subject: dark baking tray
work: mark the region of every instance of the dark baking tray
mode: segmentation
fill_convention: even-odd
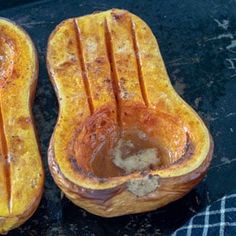
[[[40,62],[40,71],[36,97],[33,109],[37,125],[46,173],[45,193],[39,208],[32,218],[24,225],[8,234],[11,235],[143,235],[167,235],[181,225],[195,213],[208,204],[234,189],[236,185],[236,96],[236,1],[208,0],[181,0],[159,1],[155,0],[145,1],[141,0],[117,1],[113,0],[107,1],[77,0],[59,1],[51,1],[42,1],[1,11],[0,16],[10,18],[22,26],[31,36],[38,50]],[[115,7],[127,9],[143,18],[150,26],[158,39],[161,51],[169,74],[174,87],[185,100],[198,111],[211,131],[215,144],[215,148],[213,160],[207,176],[202,183],[181,200],[153,212],[107,219],[92,215],[77,207],[63,197],[50,176],[47,164],[47,147],[57,116],[58,106],[54,92],[48,78],[45,62],[46,47],[49,34],[59,22],[66,18],[82,15]]]

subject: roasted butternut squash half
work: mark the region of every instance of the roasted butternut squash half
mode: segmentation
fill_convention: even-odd
[[[44,180],[44,175],[40,155],[36,138],[31,109],[35,91],[38,73],[38,64],[36,52],[33,44],[28,35],[20,28],[12,22],[0,17],[0,234],[6,233],[10,230],[25,222],[35,211],[41,198]]]
[[[49,39],[47,53],[47,64],[50,77],[56,91],[60,107],[58,120],[50,144],[48,155],[50,170],[55,181],[68,198],[77,205],[94,214],[106,217],[110,217],[153,210],[180,198],[192,189],[203,177],[209,165],[212,156],[213,144],[211,137],[205,125],[195,111],[180,98],[171,85],[155,38],[149,27],[138,17],[124,10],[115,9],[64,21],[56,27]]]

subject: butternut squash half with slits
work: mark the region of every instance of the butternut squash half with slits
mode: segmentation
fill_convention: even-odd
[[[110,217],[153,210],[169,203],[183,196],[193,188],[203,177],[209,165],[212,156],[213,144],[211,137],[203,122],[193,109],[180,98],[171,85],[155,38],[148,26],[138,17],[126,11],[114,9],[64,21],[58,25],[49,38],[47,56],[48,71],[58,97],[60,108],[58,120],[51,140],[48,154],[50,170],[55,181],[69,199],[77,205],[94,214],[106,217]]]
[[[32,42],[29,37],[23,30],[13,23],[6,19],[0,18],[0,234],[5,233],[23,223],[33,214],[37,207],[41,198],[43,186],[44,178],[42,165],[34,128],[32,115],[31,113],[32,103],[35,91],[38,73],[38,63],[35,49]]]

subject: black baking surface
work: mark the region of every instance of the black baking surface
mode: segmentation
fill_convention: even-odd
[[[6,17],[15,21],[25,29],[31,36],[38,50],[40,62],[40,71],[34,110],[46,172],[45,194],[38,210],[28,222],[16,230],[12,231],[9,235],[142,235],[167,235],[181,225],[195,213],[208,204],[234,189],[236,185],[236,85],[236,1],[204,0],[176,0],[164,1],[149,0],[120,1],[112,0],[106,1],[80,0],[57,1],[53,0],[38,2],[6,10],[0,12],[0,16]],[[45,63],[46,45],[50,33],[59,22],[66,18],[85,15],[96,11],[105,10],[111,8],[121,8],[129,10],[141,17],[148,23],[158,40],[161,52],[173,85],[178,92],[201,116],[211,131],[215,144],[215,149],[212,163],[207,176],[202,183],[181,200],[153,212],[110,219],[103,218],[92,215],[77,207],[63,197],[50,176],[47,164],[47,147],[57,116],[58,106],[54,91],[49,81]]]

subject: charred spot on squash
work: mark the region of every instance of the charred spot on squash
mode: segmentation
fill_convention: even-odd
[[[128,17],[128,12],[124,11],[120,12],[116,12],[115,8],[114,10],[111,11],[111,14],[114,19],[119,22],[120,21],[121,22],[126,20],[129,16]]]
[[[94,176],[100,178],[107,178],[127,175],[139,171],[153,170],[157,169],[166,168],[188,157],[193,154],[194,149],[189,136],[181,121],[177,118],[161,112],[151,109],[140,103],[127,104],[122,107],[121,118],[122,125],[119,127],[113,108],[107,105],[100,108],[92,115],[86,118],[79,128],[77,129],[69,148],[72,152],[73,158],[70,158],[70,162],[74,171],[78,172],[83,175]]]
[[[28,150],[25,150],[24,144],[24,140],[22,139],[18,136],[11,136],[11,141],[13,145],[11,146],[13,146],[12,151],[13,153],[17,153],[21,155],[22,155]]]
[[[26,129],[29,128],[32,122],[31,118],[29,117],[19,117],[18,119],[18,123],[19,123],[22,129]]]

